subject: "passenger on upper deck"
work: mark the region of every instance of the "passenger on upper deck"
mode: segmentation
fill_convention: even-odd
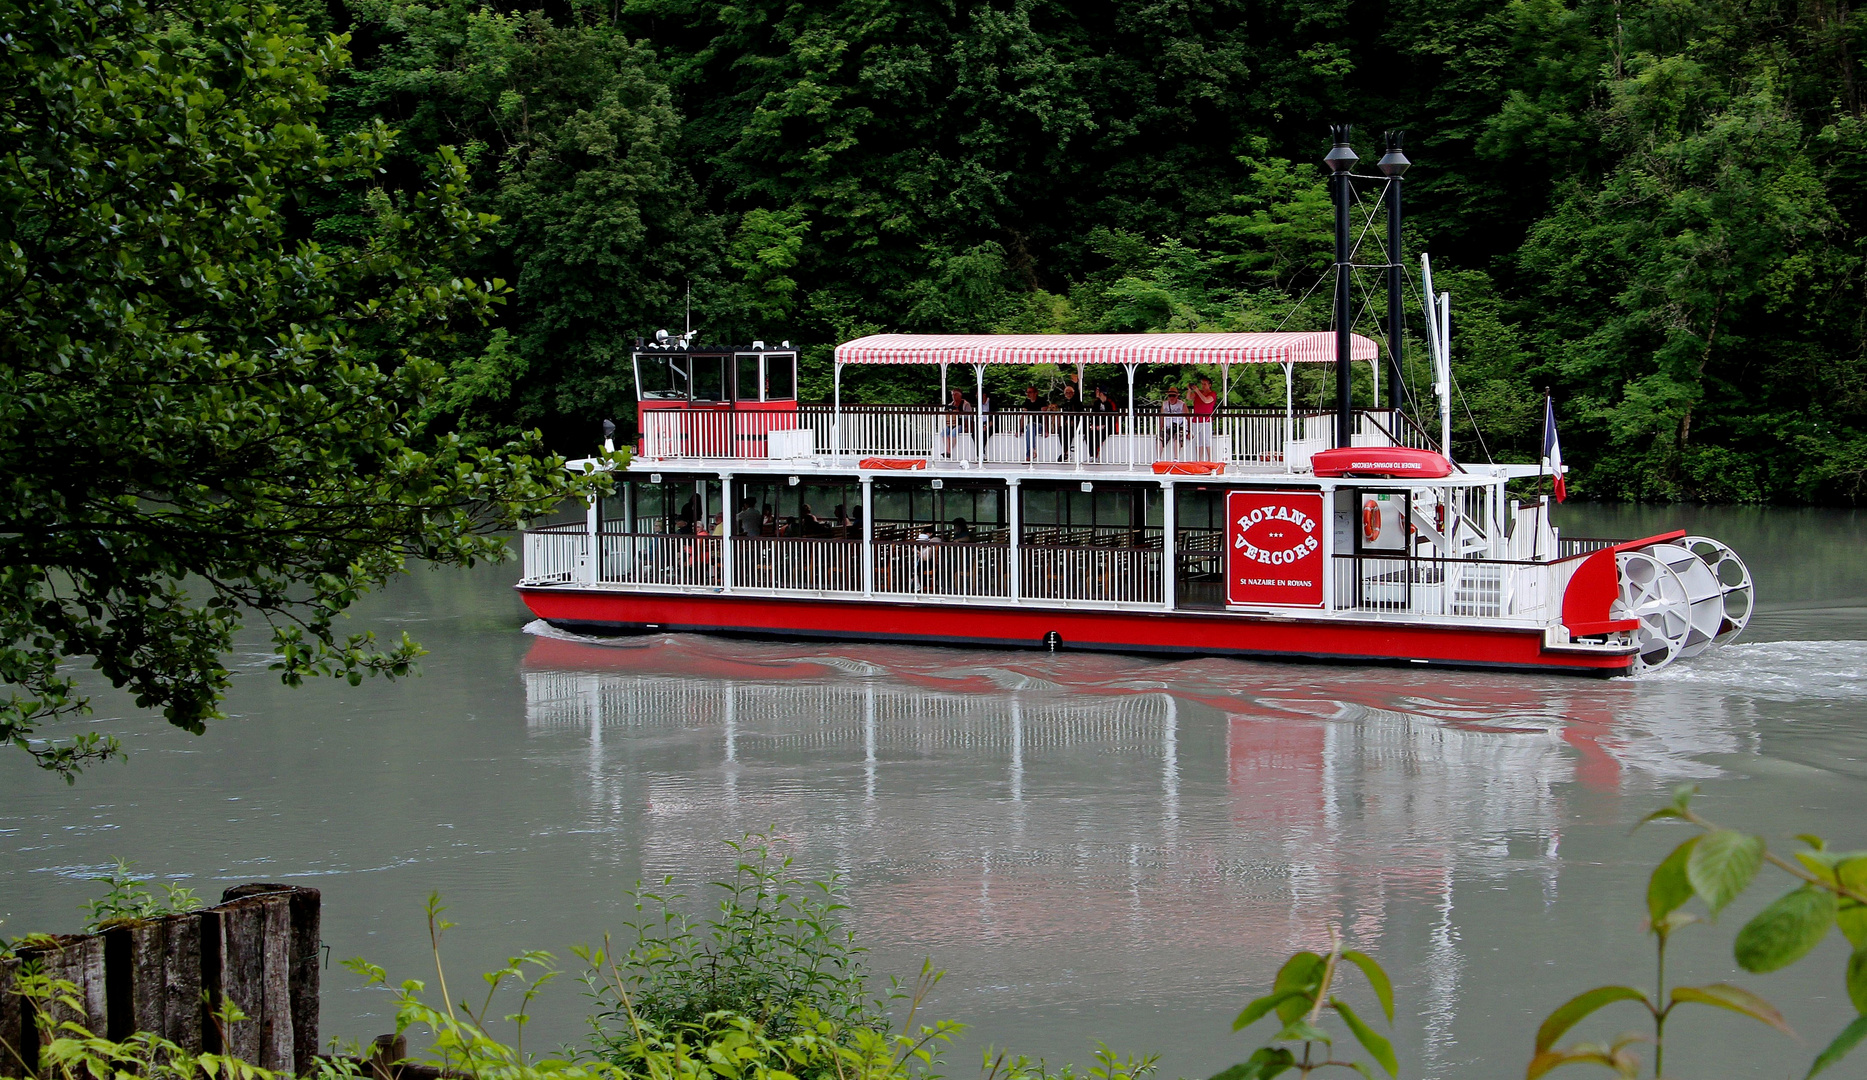
[[[945,407],[946,415],[942,431],[943,447],[942,456],[949,458],[953,457],[955,440],[965,432],[965,417],[973,411],[972,405],[965,399],[962,389],[951,389],[950,398]]]
[[[1029,384],[1026,389],[1024,400],[1021,405],[1022,410],[1028,414],[1023,421],[1024,448],[1025,452],[1024,459],[1027,463],[1031,461],[1035,450],[1036,441],[1042,432],[1041,422],[1034,416],[1046,409],[1047,403],[1039,394],[1034,384]]]
[[[1117,425],[1116,416],[1120,411],[1118,404],[1103,385],[1098,385],[1094,392],[1094,400],[1087,405],[1092,415],[1088,422],[1088,455],[1093,459],[1098,455],[1104,438],[1113,433]]]
[[[1086,411],[1087,406],[1077,395],[1077,387],[1073,382],[1065,385],[1062,400],[1056,407],[1060,413],[1073,414],[1062,418],[1062,445],[1064,460],[1069,460],[1073,457],[1075,440],[1078,426],[1078,415]]]
[[[1166,392],[1166,399],[1160,407],[1161,421],[1158,439],[1163,452],[1171,446],[1176,461],[1186,436],[1186,408],[1179,396],[1179,388],[1169,386]]]
[[[808,503],[801,503],[798,521],[798,535],[803,537],[826,538],[830,535],[830,524],[816,515]]]
[[[1197,387],[1190,392],[1191,411],[1193,415],[1190,427],[1193,459],[1199,461],[1213,460],[1213,416],[1218,403],[1217,394],[1213,391],[1209,377],[1201,376]]]
[[[951,525],[950,540],[955,543],[968,543],[975,542],[976,537],[966,518],[962,516],[953,518]]]

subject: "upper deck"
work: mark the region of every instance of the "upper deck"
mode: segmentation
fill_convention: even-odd
[[[963,412],[927,407],[720,404],[643,408],[637,456],[647,464],[688,463],[700,468],[744,466],[855,468],[868,458],[901,463],[921,462],[926,469],[1029,469],[1152,474],[1160,462],[1213,462],[1229,474],[1308,473],[1312,454],[1336,446],[1336,414],[1312,410],[1218,408],[1209,416],[1163,414],[1159,402],[1143,402],[1132,412],[1002,410]],[[1435,441],[1403,412],[1384,409],[1358,409],[1347,445],[1439,449]]]

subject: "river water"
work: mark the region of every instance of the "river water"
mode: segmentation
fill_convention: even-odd
[[[1542,1015],[1577,991],[1607,981],[1652,981],[1641,925],[1646,873],[1684,832],[1631,826],[1682,782],[1701,785],[1703,812],[1791,848],[1793,833],[1817,830],[1840,846],[1867,847],[1867,573],[1858,514],[1816,511],[1575,507],[1560,522],[1574,535],[1643,535],[1673,523],[1728,540],[1749,560],[1759,586],[1759,611],[1742,643],[1647,678],[1611,681],[1403,670],[652,637],[605,643],[538,633],[509,589],[514,568],[419,572],[361,606],[357,626],[412,634],[432,651],[417,680],[282,689],[261,646],[239,656],[229,718],[195,739],[104,694],[95,727],[122,737],[133,757],[66,786],[0,753],[0,935],[74,928],[112,856],[214,898],[226,884],[260,879],[315,885],[325,892],[324,936],[336,957],[367,955],[399,979],[432,975],[421,903],[434,890],[451,906],[447,959],[456,987],[515,951],[592,942],[630,917],[625,887],[671,874],[697,897],[732,865],[721,838],[774,830],[809,871],[846,873],[852,923],[877,974],[911,976],[926,957],[946,972],[930,1011],[970,1025],[947,1074],[970,1077],[987,1042],[1055,1062],[1085,1062],[1098,1039],[1125,1053],[1158,1052],[1166,1076],[1207,1076],[1250,1052],[1229,1021],[1293,949],[1324,944],[1331,926],[1389,967],[1401,998],[1395,1033],[1405,1076],[1476,1078],[1518,1073]],[[1669,1071],[1682,1075],[1797,1074],[1849,1016],[1838,935],[1796,969],[1760,977],[1735,971],[1728,944],[1740,920],[1786,886],[1774,880],[1712,927],[1683,932],[1673,980],[1741,982],[1778,1002],[1800,1035],[1795,1040],[1728,1014],[1677,1017]],[[335,965],[325,976],[324,1035],[366,1039],[393,1026],[386,999]],[[576,1038],[583,1003],[569,979],[546,991],[530,1046]],[[1627,1012],[1583,1031],[1606,1036],[1637,1025]],[[1836,1075],[1867,1075],[1866,1057]]]

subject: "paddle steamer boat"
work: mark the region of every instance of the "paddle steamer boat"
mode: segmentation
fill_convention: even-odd
[[[1379,181],[1388,212],[1389,252],[1399,252],[1399,189],[1406,162],[1393,138],[1379,177],[1355,176],[1344,130],[1329,161],[1337,209],[1336,329],[1319,333],[1069,335],[876,335],[838,346],[831,404],[800,404],[796,352],[786,344],[714,349],[663,333],[634,351],[640,440],[614,491],[575,519],[526,530],[521,596],[534,613],[559,628],[606,633],[651,631],[1436,665],[1618,675],[1665,666],[1736,637],[1751,614],[1751,576],[1726,544],[1678,532],[1627,540],[1565,538],[1552,523],[1546,496],[1512,498],[1506,483],[1539,476],[1541,466],[1454,461],[1450,456],[1449,297],[1433,294],[1426,260],[1421,281],[1439,417],[1437,439],[1409,415],[1399,377],[1402,276],[1398,256],[1388,256],[1388,341],[1350,333],[1353,185]],[[1214,372],[1224,402],[1235,370],[1268,363],[1283,374],[1284,408],[1188,410],[1136,402],[1136,379],[1159,367]],[[1024,410],[987,405],[984,372],[992,365],[1053,365],[1086,386],[1091,371],[1120,372],[1116,411]],[[944,400],[953,371],[972,376],[948,408],[842,404],[842,374],[854,365],[938,367]],[[1298,408],[1293,375],[1300,364],[1334,365],[1335,408]],[[1373,401],[1355,404],[1353,367],[1366,363]]]

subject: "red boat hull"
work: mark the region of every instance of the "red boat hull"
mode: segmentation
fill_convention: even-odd
[[[1414,625],[1370,621],[1293,619],[1247,615],[957,606],[695,594],[651,594],[557,586],[523,587],[518,590],[531,611],[552,625],[571,630],[605,632],[689,632],[741,636],[896,642],[1027,649],[1054,647],[1073,650],[1361,663],[1398,663],[1613,676],[1627,674],[1634,650],[1546,649],[1540,630]]]

